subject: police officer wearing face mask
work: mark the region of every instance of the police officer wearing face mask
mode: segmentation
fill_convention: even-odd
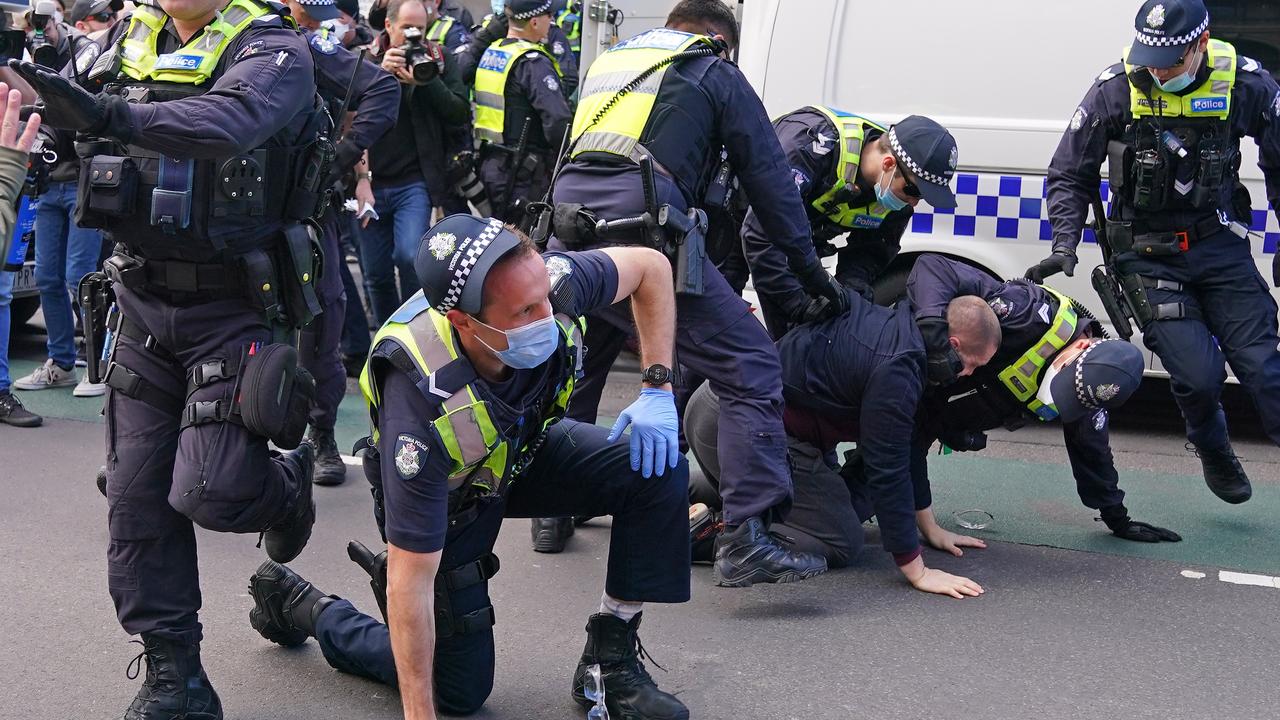
[[[356,611],[350,602],[327,596],[282,564],[266,562],[251,579],[251,623],[265,638],[289,647],[316,636],[326,659],[335,668],[399,687],[407,719],[476,712],[488,697],[494,681],[494,615],[486,584],[499,568],[493,548],[504,516],[610,514],[614,516],[605,592],[598,611],[587,622],[588,640],[573,680],[573,700],[591,708],[583,687],[592,665],[600,665],[608,713],[618,718],[678,720],[690,717],[681,701],[657,688],[639,660],[641,602],[685,602],[690,595],[687,529],[687,465],[677,450],[677,421],[670,385],[645,379],[639,395],[612,430],[562,419],[583,359],[580,314],[629,299],[647,363],[667,366],[671,361],[675,308],[666,258],[652,250],[637,247],[541,256],[529,239],[498,220],[454,214],[425,234],[416,264],[423,291],[404,305],[379,332],[361,381],[374,431],[364,458],[366,475],[375,488],[375,514],[389,549],[376,557],[356,543],[348,550],[370,573],[387,625]],[[631,440],[619,439],[628,424]]]
[[[1240,138],[1249,135],[1257,142],[1268,202],[1280,209],[1280,86],[1257,61],[1238,54],[1230,44],[1210,37],[1210,16],[1201,0],[1147,0],[1135,16],[1137,34],[1123,61],[1103,71],[1078,107],[1048,169],[1047,200],[1053,232],[1053,254],[1026,273],[1037,282],[1057,272],[1072,274],[1087,208],[1098,195],[1100,163],[1107,160],[1112,200],[1106,240],[1128,315],[1171,375],[1171,387],[1185,420],[1190,447],[1201,460],[1206,483],[1218,498],[1230,503],[1243,503],[1252,495],[1249,480],[1231,446],[1220,398],[1225,376],[1224,357],[1257,406],[1265,433],[1280,445],[1280,354],[1277,350],[1277,306],[1254,265],[1246,228],[1251,224],[1250,199],[1238,176]],[[1273,269],[1273,282],[1280,286],[1280,267]]]
[[[472,28],[470,40],[465,51],[455,50],[459,57],[460,67],[464,80],[469,83],[474,83],[477,69],[482,55],[492,43],[505,37],[508,33],[510,23],[505,11],[506,6],[510,4],[504,0],[491,0],[492,14],[486,16],[478,26]],[[543,44],[559,66],[561,76],[561,89],[567,100],[573,98],[579,83],[579,66],[577,57],[572,50],[572,43],[559,24],[553,21],[547,31]]]
[[[1086,350],[1104,341],[1103,329],[1083,305],[1049,287],[1022,278],[1002,283],[973,267],[937,254],[923,254],[915,263],[907,280],[907,294],[931,356],[949,351],[930,338],[947,338],[945,311],[949,302],[957,296],[974,295],[983,298],[1001,321],[1001,344],[992,360],[968,377],[957,377],[928,389],[922,403],[912,465],[921,533],[935,548],[957,552],[956,539],[936,524],[932,512],[923,512],[930,504],[927,474],[927,451],[936,438],[957,451],[984,449],[987,430],[1002,427],[1012,430],[1029,424],[1061,420],[1064,442],[1082,504],[1100,512],[1101,518],[1117,537],[1142,542],[1179,541],[1175,532],[1130,519],[1109,444],[1109,409],[1119,408],[1137,387],[1143,370],[1142,353],[1130,343],[1112,342],[1089,353],[1080,388],[1095,388],[1078,416],[1062,417],[1061,403],[1054,403],[1055,378],[1072,376],[1068,364]],[[1095,374],[1107,355],[1127,370],[1119,383]]]
[[[110,46],[91,71],[87,82],[107,89],[97,96],[31,63],[10,62],[41,96],[45,121],[77,132],[81,166],[78,218],[81,225],[102,228],[116,244],[103,276],[91,275],[81,284],[87,335],[111,340],[89,350],[90,370],[105,375],[109,588],[122,628],[142,637],[147,677],[124,717],[128,720],[222,717],[221,705],[200,661],[201,623],[195,525],[221,532],[262,533],[267,555],[285,561],[301,553],[316,517],[311,497],[312,450],[300,443],[315,383],[297,364],[290,336],[320,309],[314,292],[314,239],[301,222],[316,213],[322,148],[316,144],[329,123],[315,96],[314,65],[305,41],[279,7],[252,0],[159,0],[158,6],[141,4],[113,30]],[[283,454],[268,447],[269,438],[279,448],[299,448]]]
[[[954,138],[935,121],[918,115],[905,118],[891,135],[886,127],[860,116],[822,106],[810,106],[785,115],[773,123],[795,182],[805,204],[815,243],[823,256],[838,252],[829,241],[847,233],[847,244],[840,250],[836,278],[846,287],[870,297],[872,284],[895,257],[914,208],[927,190],[934,208],[955,208],[955,198],[949,189],[942,191],[936,183],[923,182],[900,159],[893,146],[893,138],[907,145],[907,157],[940,158],[937,168],[946,186],[955,170],[958,154]],[[766,323],[775,339],[785,333],[788,325],[820,319],[831,312],[830,300],[808,298],[785,265],[785,257],[773,250],[755,211],[748,211],[741,234]]]
[[[341,18],[333,0],[288,0],[288,6],[308,41],[316,68],[317,88],[334,119],[344,119],[349,111],[356,113],[349,127],[336,144],[333,161],[327,169],[326,190],[335,194],[317,223],[326,264],[316,289],[323,311],[299,336],[299,359],[316,379],[316,403],[310,418],[308,440],[317,453],[313,481],[319,485],[336,485],[344,482],[346,469],[335,442],[334,433],[338,406],[346,392],[346,371],[341,359],[340,344],[348,299],[339,266],[345,263],[339,244],[338,188],[333,186],[353,168],[366,150],[395,124],[399,113],[400,85],[394,76],[342,47],[339,31],[330,24]],[[358,295],[349,300],[359,303]],[[349,107],[341,106],[349,98]]]

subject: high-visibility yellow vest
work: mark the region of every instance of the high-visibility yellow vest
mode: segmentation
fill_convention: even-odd
[[[1070,298],[1046,286],[1040,286],[1058,300],[1058,308],[1050,327],[1036,344],[1030,348],[1017,360],[999,373],[998,377],[1007,389],[1034,414],[1043,419],[1051,419],[1057,415],[1056,411],[1046,413],[1046,407],[1036,396],[1039,389],[1039,383],[1046,365],[1074,337],[1079,325],[1079,317]]]
[[[134,80],[194,85],[201,85],[209,80],[217,66],[222,54],[236,36],[258,18],[277,13],[267,5],[253,0],[232,0],[212,22],[176,51],[158,56],[156,50],[158,38],[168,19],[167,15],[157,7],[140,3],[134,9],[121,46],[122,72]]]
[[[456,21],[453,17],[447,15],[438,17],[426,34],[427,39],[444,46],[447,35],[452,29]]]
[[[1173,117],[1227,119],[1230,111],[1232,92],[1236,78],[1237,56],[1235,49],[1231,44],[1211,38],[1207,50],[1207,62],[1211,70],[1208,79],[1192,92],[1184,95],[1163,92],[1153,82],[1149,96],[1134,85],[1131,79],[1132,72],[1142,69],[1128,63],[1128,47],[1124,51],[1124,66],[1129,79],[1131,101],[1130,110],[1134,118],[1150,116]]]
[[[564,77],[558,63],[548,50],[540,44],[524,40],[508,42],[504,39],[492,43],[482,56],[477,68],[474,93],[476,106],[474,130],[476,139],[485,142],[502,143],[504,137],[506,113],[506,95],[507,80],[518,59],[527,53],[538,52],[550,59],[558,76]]]
[[[850,207],[848,201],[858,178],[861,152],[867,126],[887,133],[887,128],[860,116],[823,106],[811,106],[810,109],[821,113],[832,122],[838,133],[839,158],[835,170],[835,178],[830,188],[811,203],[812,207],[841,228],[878,228],[890,211],[877,201],[864,206]]]
[[[570,42],[570,50],[575,53],[581,53],[581,35],[582,27],[581,6],[577,3],[572,1],[567,3],[565,8],[556,16],[555,21],[565,33],[567,38]]]
[[[507,437],[494,421],[490,403],[475,380],[454,391],[438,388],[435,373],[457,362],[467,363],[447,318],[432,308],[422,294],[418,293],[396,312],[374,337],[372,353],[358,380],[370,415],[373,443],[379,440],[379,410],[382,400],[379,378],[388,363],[407,372],[427,399],[441,406],[441,415],[432,423],[453,463],[448,480],[450,492],[468,482],[484,491],[498,491],[524,468],[515,466],[526,448],[512,448],[514,438]],[[563,418],[581,363],[583,346],[581,325],[569,316],[557,313],[556,318],[565,340],[565,375],[559,381],[554,401],[544,414],[541,431]]]
[[[636,161],[643,155],[650,155],[638,142],[649,122],[664,77],[671,63],[661,64],[673,56],[701,44],[711,45],[711,38],[659,27],[640,34],[621,43],[598,57],[591,65],[580,87],[580,99],[572,127],[573,158],[585,153],[605,153]],[[638,83],[634,82],[646,71],[658,65],[662,65]],[[619,97],[617,92],[628,87],[627,92]]]

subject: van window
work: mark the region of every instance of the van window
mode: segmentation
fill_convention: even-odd
[[[1210,18],[1210,32],[1213,37],[1233,44],[1239,54],[1255,59],[1273,74],[1280,73],[1280,0],[1209,0],[1206,4]]]

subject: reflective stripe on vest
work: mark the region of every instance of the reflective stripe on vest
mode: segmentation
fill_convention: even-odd
[[[373,441],[379,442],[379,410],[382,399],[375,378],[375,363],[388,361],[388,347],[398,348],[408,354],[422,378],[418,388],[428,400],[441,406],[441,416],[433,421],[433,425],[453,463],[448,479],[449,490],[456,489],[469,479],[475,485],[487,491],[500,489],[518,455],[493,421],[489,406],[473,382],[450,394],[435,387],[433,372],[459,359],[460,351],[450,323],[445,316],[431,308],[420,293],[409,301],[378,331],[373,340],[374,353],[362,371],[359,384],[370,415]],[[568,347],[575,360],[543,422],[543,430],[564,415],[581,362],[582,335],[580,325],[567,315],[555,315]]]
[[[839,150],[839,159],[836,165],[834,182],[826,192],[812,202],[812,207],[839,226],[852,229],[860,227],[877,228],[890,211],[877,201],[865,206],[851,208],[846,201],[837,201],[838,196],[850,197],[849,193],[841,193],[846,187],[853,188],[858,177],[861,153],[867,126],[887,133],[887,128],[865,118],[849,113],[822,106],[812,106],[807,108],[819,112],[830,120],[838,132]]]
[[[1237,56],[1235,49],[1231,44],[1210,38],[1206,61],[1211,69],[1208,79],[1192,92],[1182,96],[1161,91],[1153,82],[1150,98],[1129,79],[1131,103],[1130,110],[1134,118],[1149,116],[1228,119],[1232,92],[1236,78]],[[1128,48],[1124,52],[1126,75],[1144,69],[1130,65],[1127,60]]]
[[[433,24],[427,33],[426,38],[444,46],[446,37],[451,30],[456,21],[452,16],[440,16]]]
[[[1047,362],[1057,354],[1074,336],[1079,325],[1077,313],[1070,298],[1046,286],[1040,286],[1047,292],[1058,299],[1059,305],[1051,326],[1036,344],[1025,352],[1019,359],[999,373],[999,378],[1004,385],[1019,401],[1025,403],[1034,414],[1044,405],[1036,397],[1039,387],[1039,379]]]
[[[135,8],[122,42],[122,72],[134,80],[200,85],[208,81],[215,69],[223,52],[233,39],[256,19],[275,12],[267,6],[251,0],[233,0],[215,19],[178,50],[158,56],[156,50],[158,38],[168,19],[161,9],[140,3]]]
[[[598,57],[591,65],[580,87],[580,99],[573,123],[573,157],[589,152],[610,154],[636,161],[647,152],[638,151],[639,141],[648,123],[663,79],[671,64],[666,64],[612,103],[607,112],[592,126],[592,120],[616,97],[618,92],[632,83],[649,68],[698,44],[711,42],[708,37],[662,28],[642,33],[621,43]]]
[[[474,129],[476,140],[502,144],[505,129],[506,87],[510,73],[519,58],[530,52],[539,52],[550,59],[558,76],[563,77],[558,63],[546,48],[538,43],[520,40],[503,45],[506,40],[499,40],[490,45],[482,56],[476,72],[475,89],[475,122]]]

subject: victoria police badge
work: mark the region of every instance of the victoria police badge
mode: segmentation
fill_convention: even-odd
[[[421,469],[423,458],[427,451],[427,446],[419,440],[407,434],[400,434],[397,439],[398,448],[395,455],[395,462],[397,471],[402,479],[410,479],[417,475]]]
[[[1106,402],[1115,398],[1119,393],[1120,389],[1118,385],[1109,383],[1101,385],[1095,387],[1094,396],[1101,402]]]
[[[1161,3],[1151,9],[1146,18],[1146,23],[1149,28],[1156,29],[1162,27],[1165,22],[1165,8]]]
[[[439,261],[443,261],[447,258],[455,251],[457,242],[455,234],[449,233],[437,233],[428,239],[428,248],[434,258]]]

